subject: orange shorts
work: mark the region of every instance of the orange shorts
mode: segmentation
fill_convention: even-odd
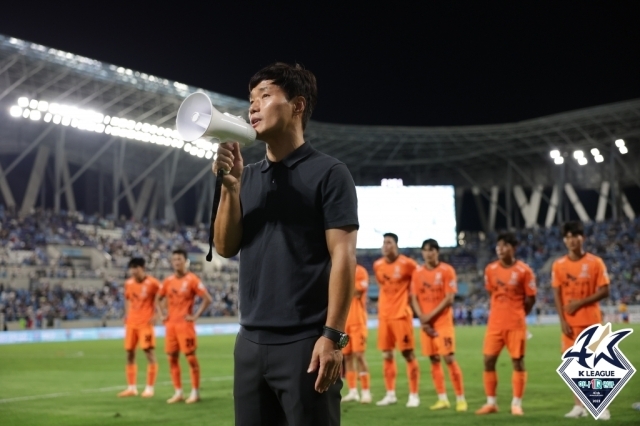
[[[591,326],[589,325],[587,326],[571,326],[573,332],[573,336],[571,337],[566,336],[564,333],[561,333],[562,353],[563,353],[568,349],[573,346],[577,338],[581,332]]]
[[[349,335],[349,341],[346,347],[342,349],[343,354],[348,355],[354,352],[366,352],[366,343],[368,332],[366,325],[362,325],[347,325],[345,332]]]
[[[414,350],[414,333],[412,319],[410,316],[405,318],[397,319],[379,319],[378,340],[378,348],[382,351],[390,351],[397,347],[399,351]]]
[[[434,337],[429,336],[424,330],[421,330],[420,336],[422,349],[422,354],[426,356],[432,356],[436,355],[445,356],[455,353],[455,332],[453,327],[443,327],[436,329],[438,336]]]
[[[126,351],[136,350],[135,349],[138,344],[141,350],[146,350],[155,348],[156,340],[153,326],[149,325],[148,326],[136,327],[126,326],[124,346]]]
[[[499,330],[487,329],[484,341],[483,353],[486,355],[495,356],[499,355],[502,349],[506,346],[509,353],[512,359],[519,359],[525,356],[525,345],[527,332],[526,328],[519,328],[521,329],[505,330]]]
[[[195,325],[193,322],[183,322],[179,323],[166,323],[165,352],[169,354],[178,352],[179,351],[185,354],[189,354],[195,351],[197,347],[197,342],[196,338]]]

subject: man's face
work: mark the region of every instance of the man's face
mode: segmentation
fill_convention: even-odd
[[[382,249],[382,254],[385,256],[395,257],[398,253],[398,248],[396,243],[394,239],[390,237],[384,237]]]
[[[144,277],[144,268],[140,267],[141,266],[137,266],[135,267],[130,267],[128,271],[129,272],[129,276],[139,281],[141,281]]]
[[[293,101],[288,100],[285,93],[279,86],[272,84],[272,80],[264,80],[257,85],[250,93],[249,119],[252,126],[256,131],[258,139],[268,139],[270,135],[277,134],[284,131],[291,123],[293,119],[295,106]]]
[[[185,271],[186,267],[186,261],[185,257],[181,254],[173,254],[171,258],[171,261],[172,267],[175,272],[183,273]]]
[[[512,245],[500,240],[496,246],[496,253],[499,259],[503,261],[511,261],[514,257],[515,251]]]
[[[584,236],[580,234],[574,234],[570,232],[567,232],[563,239],[565,245],[569,251],[579,251],[584,243]]]
[[[438,263],[438,261],[439,251],[427,244],[422,249],[422,255],[425,262],[426,263],[433,264]]]

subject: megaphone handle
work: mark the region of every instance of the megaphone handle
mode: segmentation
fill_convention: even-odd
[[[209,245],[209,251],[206,257],[207,262],[211,262],[212,258],[213,243],[214,233],[214,225],[220,201],[222,184],[223,183],[224,171],[222,168],[217,171],[216,179],[215,188],[212,206],[211,218],[210,222]]]

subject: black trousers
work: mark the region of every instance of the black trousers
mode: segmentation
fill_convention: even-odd
[[[235,426],[340,426],[340,404],[342,383],[341,378],[325,392],[321,394],[314,390],[317,373],[307,373],[313,349],[318,337],[308,338],[288,344],[268,345],[253,343],[238,334],[234,352],[234,390]]]

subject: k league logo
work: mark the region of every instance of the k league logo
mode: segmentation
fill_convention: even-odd
[[[557,370],[558,373],[595,419],[605,410],[633,375],[636,371],[619,349],[618,345],[621,340],[633,332],[633,329],[624,329],[611,333],[611,323],[604,325],[596,324],[583,331],[578,337],[573,347],[569,348],[562,356],[563,362]]]

